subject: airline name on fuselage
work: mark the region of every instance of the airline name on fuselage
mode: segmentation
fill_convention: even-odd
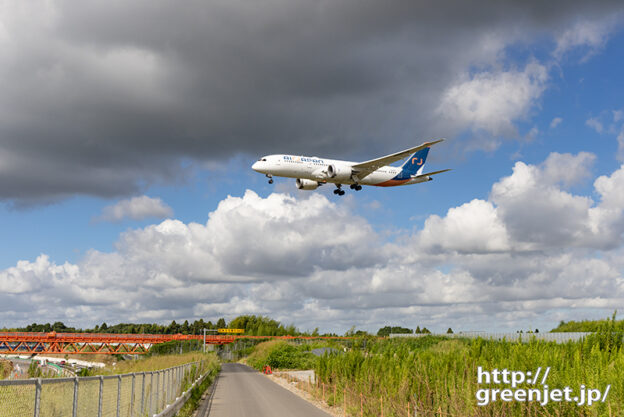
[[[310,162],[320,164],[324,164],[324,160],[320,159],[305,157],[298,157],[286,155],[284,155],[283,158],[284,160],[297,161],[306,162]]]

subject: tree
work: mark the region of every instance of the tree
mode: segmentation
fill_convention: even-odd
[[[217,321],[216,326],[218,328],[226,328],[227,326],[226,322],[224,318],[221,318]]]
[[[384,327],[379,329],[377,333],[378,336],[388,337],[391,333],[398,334],[405,334],[412,333],[412,329],[396,326],[390,327],[392,326],[386,326]]]
[[[446,333],[449,334],[453,334],[453,330],[449,327]]]

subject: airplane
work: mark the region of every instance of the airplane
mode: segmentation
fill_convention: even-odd
[[[406,185],[431,181],[433,175],[449,171],[448,169],[426,173],[422,173],[430,147],[444,140],[440,139],[432,142],[426,142],[418,146],[378,158],[362,162],[356,162],[280,154],[263,156],[252,165],[252,169],[263,174],[268,178],[269,185],[273,183],[273,176],[296,178],[296,187],[301,190],[314,190],[327,183],[333,183],[336,187],[333,194],[340,195],[346,194],[341,185],[349,185],[352,190],[360,191],[363,185],[378,186],[384,187]],[[400,167],[396,167],[388,165],[408,157],[407,161]]]

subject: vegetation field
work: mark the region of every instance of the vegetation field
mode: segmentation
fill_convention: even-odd
[[[608,319],[597,324],[597,332],[580,341],[563,344],[534,340],[524,343],[517,341],[495,341],[427,336],[416,338],[386,339],[363,337],[349,343],[347,350],[340,346],[331,353],[318,357],[309,354],[317,345],[297,345],[281,341],[272,341],[258,344],[245,361],[258,370],[267,364],[276,369],[315,369],[317,376],[317,385],[302,384],[304,389],[311,390],[316,397],[331,405],[346,406],[346,415],[357,416],[457,416],[624,416],[624,348],[619,323]],[[552,390],[569,387],[572,391],[571,398],[578,395],[583,386],[587,389],[598,389],[602,393],[610,386],[608,396],[604,402],[598,401],[591,405],[552,400],[545,404],[533,401],[497,401],[479,407],[477,395],[479,390],[512,388],[509,383],[478,383],[478,367],[487,371],[502,370],[530,372],[534,374],[540,369],[543,376],[546,369],[550,368],[545,384]],[[529,382],[520,383],[516,388],[544,390],[540,380],[534,385]]]
[[[246,358],[245,362],[256,369],[261,370],[265,365],[269,365],[273,369],[313,369],[318,363],[318,357],[312,354],[310,351],[318,345],[306,344],[297,345],[281,340],[273,340],[258,344],[250,355]]]
[[[136,360],[124,361],[120,361],[102,368],[93,370],[89,375],[112,375],[142,372],[147,372],[160,370],[177,366],[192,362],[206,361],[208,368],[219,367],[219,362],[217,356],[213,353],[191,352],[190,353],[161,355],[153,355],[140,358]]]
[[[562,344],[535,341],[528,343],[441,338],[432,336],[416,339],[370,340],[343,354],[326,355],[317,362],[316,371],[321,384],[326,384],[339,392],[360,393],[364,399],[364,415],[378,416],[382,407],[386,416],[406,416],[408,409],[417,410],[419,416],[449,415],[454,416],[624,416],[624,353],[620,342],[593,336],[582,342]],[[509,384],[477,384],[477,370],[480,365],[484,370],[503,369],[535,372],[539,368],[552,367],[546,382],[551,389],[569,386],[577,393],[581,385],[604,391],[607,385],[611,385],[608,401],[595,403],[590,407],[562,401],[541,405],[534,402],[500,401],[484,406],[477,406],[476,392],[482,388],[510,388]],[[528,384],[520,384],[518,388],[535,388]]]
[[[0,359],[0,380],[3,379],[7,378],[10,374],[13,368],[13,366],[11,362],[7,360]]]

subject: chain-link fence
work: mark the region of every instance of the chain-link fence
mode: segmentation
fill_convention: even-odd
[[[176,400],[205,371],[206,362],[196,362],[158,371],[109,376],[18,380],[0,380],[0,417],[83,417],[122,417],[149,416],[159,413]]]
[[[577,341],[583,339],[592,333],[588,332],[564,332],[542,333],[520,333],[498,332],[461,332],[457,333],[444,333],[394,334],[390,334],[389,338],[412,338],[430,336],[440,336],[452,338],[480,338],[488,340],[500,340],[528,342],[532,340],[551,341],[559,343],[565,343],[569,341]]]

